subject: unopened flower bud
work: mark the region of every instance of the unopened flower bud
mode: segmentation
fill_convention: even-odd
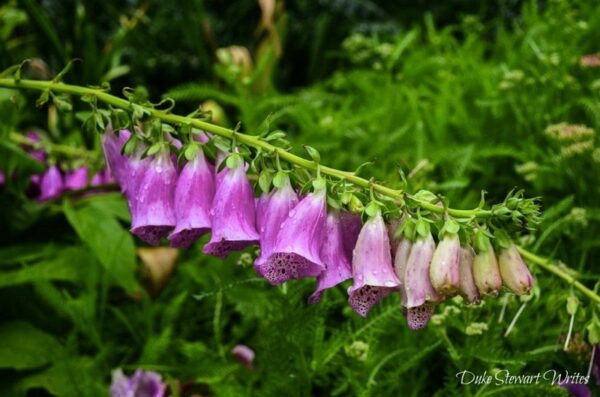
[[[436,291],[446,296],[450,296],[458,292],[459,288],[459,278],[460,241],[457,234],[449,233],[439,243],[433,255],[430,266],[429,272],[431,282]]]
[[[486,251],[480,251],[475,257],[473,263],[473,275],[475,283],[481,295],[496,296],[501,288],[502,282],[494,250],[490,243]]]
[[[503,283],[513,292],[518,295],[523,295],[529,292],[533,283],[533,279],[529,271],[515,245],[511,244],[508,248],[502,250],[498,256],[499,268]]]

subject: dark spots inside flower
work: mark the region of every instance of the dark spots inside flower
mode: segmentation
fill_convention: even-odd
[[[188,229],[184,229],[170,235],[169,239],[171,247],[177,247],[186,249],[190,247],[196,240],[206,233],[211,230],[208,228],[190,228]]]
[[[224,239],[219,241],[206,244],[203,249],[203,252],[220,258],[224,258],[234,252],[242,250],[248,246],[257,243],[253,240],[226,240]]]
[[[264,276],[271,284],[276,285],[281,284],[292,279],[298,279],[306,277],[316,277],[322,270],[320,266],[314,263],[303,256],[295,253],[278,252],[271,255],[265,265]]]
[[[366,285],[351,293],[349,299],[349,303],[355,312],[364,317],[366,317],[371,308],[392,292],[394,288],[372,286]]]
[[[427,302],[422,305],[417,307],[407,309],[407,320],[409,327],[413,330],[417,330],[422,329],[426,327],[433,314],[434,310],[434,305],[428,302]]]
[[[141,239],[151,245],[158,245],[163,237],[165,237],[172,228],[172,226],[162,225],[158,225],[154,226],[150,225],[133,228],[132,232]]]

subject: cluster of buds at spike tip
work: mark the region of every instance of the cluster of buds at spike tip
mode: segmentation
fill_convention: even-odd
[[[44,202],[62,197],[66,193],[73,193],[93,187],[98,187],[114,183],[114,179],[108,168],[103,168],[94,172],[90,167],[83,165],[81,159],[72,159],[59,161],[48,153],[45,148],[38,148],[42,143],[42,136],[36,132],[32,131],[25,134],[29,144],[23,146],[23,150],[36,162],[43,166],[45,171],[29,176],[28,195],[40,202]],[[14,174],[7,178],[6,174],[0,170],[0,187],[8,183],[7,179],[11,180],[18,176]],[[95,192],[100,192],[101,188],[96,188]]]
[[[254,262],[255,272],[272,285],[305,278],[315,278],[316,288],[308,299],[309,303],[319,302],[326,290],[352,279],[347,292],[349,305],[360,316],[366,317],[374,306],[391,294],[399,297],[410,328],[415,330],[425,328],[432,316],[436,305],[459,294],[469,303],[479,304],[482,296],[496,296],[503,284],[516,294],[527,294],[531,287],[532,277],[508,235],[499,232],[493,237],[484,226],[477,226],[472,237],[466,232],[473,227],[470,220],[452,218],[448,215],[430,216],[408,208],[398,215],[371,190],[368,206],[352,192],[337,192],[337,187],[322,176],[318,165],[316,177],[297,190],[292,183],[294,170],[284,170],[276,157],[277,170],[268,169],[275,176],[265,183],[264,168],[257,181],[263,192],[257,196],[246,172],[251,168],[256,171],[256,158],[248,162],[248,149],[233,143],[228,147],[215,140],[200,142],[195,138],[184,144],[164,135],[158,144],[147,144],[134,133],[124,130],[117,133],[109,130],[102,139],[106,161],[128,201],[132,217],[131,231],[147,243],[155,245],[167,238],[172,247],[189,248],[203,235],[210,233],[210,238],[203,248],[204,253],[223,258],[234,252],[258,245],[260,250]],[[508,196],[504,207],[494,207],[504,217],[511,217],[512,212],[529,208],[534,213],[534,203],[525,203],[518,192]],[[183,161],[178,165],[169,149],[171,145],[177,147]],[[433,194],[419,194],[419,198],[434,204],[438,199]],[[217,154],[208,156],[213,144]],[[499,253],[497,257],[491,237]]]

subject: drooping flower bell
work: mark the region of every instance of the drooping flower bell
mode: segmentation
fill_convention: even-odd
[[[158,245],[162,237],[166,236],[170,230],[176,226],[176,219],[174,207],[174,194],[177,177],[177,173],[168,151],[163,148],[151,159],[140,183],[136,188],[137,192],[135,203],[132,209],[132,233],[151,245]]]
[[[110,388],[111,397],[164,397],[167,389],[167,384],[163,382],[160,374],[152,371],[146,371],[139,369],[129,378],[125,376],[121,369],[118,369],[112,372],[112,380]]]
[[[64,189],[64,183],[62,175],[59,169],[56,165],[52,165],[44,172],[41,178],[40,185],[40,194],[37,201],[46,201],[55,198],[59,196],[63,193]]]
[[[88,183],[88,167],[83,166],[74,170],[67,172],[64,179],[65,190],[78,190],[82,189],[86,187]]]
[[[477,253],[473,262],[473,278],[480,294],[486,296],[496,296],[500,290],[502,285],[502,281],[495,253],[491,243],[489,239],[482,230],[478,230],[475,235],[475,246]]]
[[[404,287],[406,295],[406,299],[405,306],[409,309],[421,306],[426,302],[436,302],[442,299],[433,286],[430,279],[430,265],[435,249],[435,243],[427,226],[417,237],[413,244],[406,264],[405,275],[405,283]]]
[[[203,252],[212,255],[223,258],[234,252],[242,249],[259,241],[259,236],[255,226],[255,214],[253,190],[245,171],[245,164],[240,155],[234,154],[228,159],[228,168],[222,170],[217,177],[216,191],[210,213],[212,228],[211,240],[203,247]]]
[[[120,130],[118,134],[116,133],[109,126],[102,136],[101,140],[107,168],[120,186],[123,193],[127,192],[127,182],[130,172],[129,167],[130,159],[122,153],[124,144],[131,138],[131,133],[128,129]]]
[[[189,160],[182,170],[178,178],[175,190],[174,201],[176,220],[176,227],[169,237],[170,245],[174,247],[187,248],[205,233],[209,232],[211,227],[210,210],[215,192],[214,181],[214,175],[201,149],[198,147],[194,157]]]
[[[260,235],[260,255],[255,262],[255,268],[260,276],[269,271],[268,260],[272,253],[277,241],[277,237],[282,227],[290,212],[298,203],[298,197],[291,184],[287,175],[281,173],[279,176],[276,189],[268,196],[263,199],[264,195],[259,198],[259,204],[257,207],[257,225]]]
[[[510,243],[508,247],[501,250],[498,257],[499,268],[503,283],[513,292],[518,295],[523,295],[529,293],[533,283],[533,278],[522,258],[514,243]]]
[[[323,243],[321,247],[321,258],[325,266],[325,270],[317,277],[317,284],[315,292],[309,297],[308,302],[312,304],[317,303],[321,298],[324,290],[331,288],[342,282],[351,278],[352,276],[351,262],[345,255],[343,243],[340,216],[337,211],[331,211],[327,216],[325,224],[325,230]]]
[[[431,283],[437,292],[443,295],[452,296],[458,292],[460,284],[460,272],[459,268],[460,254],[460,241],[457,234],[458,230],[458,224],[452,220],[448,220],[444,226],[443,237],[437,246],[432,258],[429,271]]]
[[[275,243],[264,267],[263,276],[273,285],[281,284],[289,280],[318,276],[325,268],[320,255],[320,250],[323,239],[324,228],[326,216],[326,191],[324,182],[318,179],[312,183],[316,186],[314,192],[308,194],[290,211],[288,216],[281,225]]]
[[[467,246],[461,248],[459,267],[460,275],[460,293],[469,303],[478,304],[480,303],[480,295],[474,280],[473,271],[473,265],[475,254],[473,247]]]
[[[364,224],[361,230],[354,250],[352,264],[353,285],[348,290],[349,297],[348,301],[353,310],[361,316],[366,317],[371,308],[392,292],[400,289],[400,281],[394,272],[392,261],[388,232],[379,208],[372,202],[367,208],[367,213],[371,212],[370,217]]]

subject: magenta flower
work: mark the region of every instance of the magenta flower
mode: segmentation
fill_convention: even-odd
[[[0,171],[0,187],[5,185],[6,178],[4,173]]]
[[[214,176],[201,149],[194,158],[186,164],[178,178],[175,190],[174,201],[176,220],[176,227],[169,237],[169,240],[172,247],[178,247],[187,248],[192,244],[201,236],[210,231],[211,225],[210,214],[210,210],[215,192],[214,181]]]
[[[136,188],[137,192],[137,200],[130,196],[130,200],[135,200],[132,211],[132,233],[151,245],[158,245],[160,241],[176,224],[176,220],[174,208],[174,192],[177,179],[177,173],[168,152],[164,149],[152,158],[146,170],[140,183]]]
[[[255,262],[255,267],[259,275],[263,275],[269,271],[268,259],[271,255],[276,244],[278,235],[285,220],[287,219],[290,212],[298,203],[298,197],[291,185],[288,177],[286,177],[281,187],[272,192],[268,199],[264,198],[265,194],[259,198],[259,204],[257,207],[257,219],[260,236],[260,255]]]
[[[431,260],[429,272],[431,284],[438,293],[448,296],[452,296],[458,292],[460,284],[460,273],[459,269],[460,253],[460,241],[457,234],[453,233],[447,233],[439,243],[435,251]]]
[[[531,274],[515,245],[511,244],[508,248],[502,249],[498,257],[499,268],[503,283],[513,292],[518,295],[523,295],[529,293],[533,283],[533,279]]]
[[[102,136],[101,140],[106,163],[109,171],[119,184],[123,193],[127,193],[127,182],[131,176],[129,175],[131,171],[129,168],[130,159],[121,153],[124,145],[131,138],[131,132],[128,130],[120,130],[118,135],[109,127]],[[141,158],[141,152],[139,157]]]
[[[394,272],[392,262],[391,251],[387,229],[380,211],[377,211],[362,227],[354,250],[352,264],[352,272],[354,283],[348,290],[349,297],[348,301],[354,311],[362,317],[366,317],[371,308],[392,292],[400,289],[400,281]]]
[[[64,181],[65,190],[78,190],[82,189],[86,187],[88,183],[88,168],[84,166],[76,169],[72,171],[67,172],[65,176]]]
[[[249,369],[253,369],[253,364],[255,357],[255,352],[249,347],[245,345],[237,345],[231,350],[231,354],[244,366]]]
[[[323,271],[325,267],[321,259],[320,250],[324,235],[324,229],[326,214],[326,194],[325,189],[318,189],[303,198],[289,213],[289,215],[282,224],[275,243],[264,267],[264,276],[272,285],[277,285],[292,279],[298,279],[306,277],[316,277]]]
[[[355,247],[360,231],[362,227],[362,221],[360,216],[343,210],[340,214],[340,219],[342,238],[343,242],[344,250],[346,256],[350,262],[352,261],[353,251]]]
[[[459,267],[460,275],[460,293],[469,303],[480,304],[480,297],[479,292],[475,284],[473,273],[473,263],[475,255],[473,248],[469,246],[461,248]]]
[[[138,369],[131,378],[125,376],[121,369],[118,369],[112,372],[112,382],[110,388],[111,397],[164,397],[168,386],[162,380],[161,375],[155,372]]]
[[[41,178],[40,185],[40,196],[38,197],[38,201],[46,201],[58,197],[64,190],[64,185],[63,178],[59,169],[56,165],[52,165],[45,171]]]
[[[406,263],[405,278],[405,283],[404,287],[406,296],[406,301],[405,305],[408,309],[420,307],[427,302],[436,302],[442,299],[432,285],[430,280],[429,269],[435,248],[435,243],[430,233],[425,236],[418,236],[414,242],[410,251],[410,254]]]
[[[317,284],[315,292],[309,297],[308,302],[312,304],[316,303],[320,300],[325,289],[331,288],[342,282],[351,278],[352,276],[351,262],[345,255],[343,243],[340,216],[337,211],[333,211],[328,214],[325,224],[325,230],[323,243],[321,247],[321,258],[325,266],[325,270],[317,277]]]
[[[224,169],[217,177],[216,191],[210,212],[212,231],[211,241],[203,247],[203,252],[212,255],[223,258],[227,256],[234,251],[240,250],[259,241],[259,237],[255,225],[255,213],[253,191],[252,187],[246,175],[244,162],[240,158],[234,169]]]

